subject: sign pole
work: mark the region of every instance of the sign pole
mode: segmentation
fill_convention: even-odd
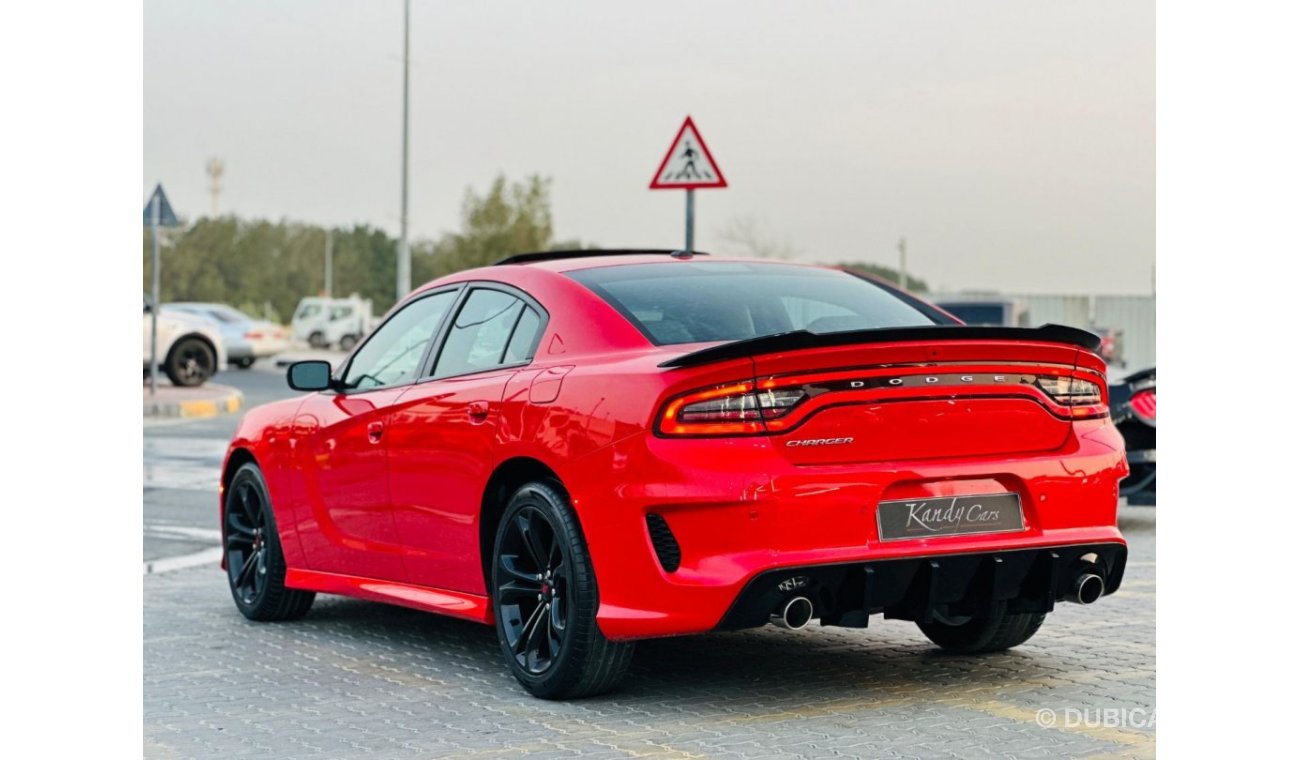
[[[160,247],[159,234],[161,195],[156,192],[151,201],[150,232],[152,248],[151,265],[152,292],[151,319],[150,383],[150,392],[151,396],[156,394],[158,368],[157,347],[158,347],[157,332],[158,312],[160,308]]]
[[[694,228],[695,216],[694,189],[690,188],[685,191],[686,195],[686,210],[685,214],[686,222],[685,252],[689,253],[693,253],[694,249]]]
[[[693,253],[695,248],[695,190],[699,188],[726,188],[727,183],[702,137],[697,130],[692,119],[688,116],[682,125],[659,166],[650,184],[651,190],[685,190],[685,253]]]

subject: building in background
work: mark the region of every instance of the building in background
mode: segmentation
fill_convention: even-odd
[[[1051,323],[1083,328],[1103,336],[1103,351],[1113,351],[1115,365],[1132,372],[1156,365],[1156,297],[1152,295],[1063,295],[984,293],[959,292],[927,294],[928,300],[950,311],[963,320],[989,324],[1000,314],[1004,316],[1001,324],[1016,326],[1034,326]]]

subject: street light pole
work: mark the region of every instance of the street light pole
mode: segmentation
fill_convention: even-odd
[[[410,253],[408,235],[408,174],[409,152],[409,92],[410,0],[404,0],[404,33],[403,78],[402,134],[400,237],[398,249],[396,295],[399,300],[409,293],[411,289]]]

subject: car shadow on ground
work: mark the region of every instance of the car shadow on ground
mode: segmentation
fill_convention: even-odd
[[[617,693],[582,701],[586,706],[607,703],[628,706],[641,701],[660,703],[669,696],[679,703],[728,712],[762,704],[765,713],[777,709],[804,709],[809,705],[853,701],[864,707],[877,703],[951,697],[954,687],[972,693],[998,690],[1009,683],[1057,674],[1077,666],[1031,643],[1018,650],[975,657],[948,654],[934,648],[910,622],[873,620],[871,629],[822,628],[815,623],[804,631],[783,631],[775,627],[640,641],[629,677]],[[365,651],[379,639],[384,640],[384,665],[415,675],[432,665],[445,678],[446,665],[476,673],[481,686],[522,694],[508,671],[492,627],[387,605],[323,596],[305,620],[290,624],[310,637],[325,636],[342,650]],[[1088,655],[1073,648],[1068,659],[1084,661]]]

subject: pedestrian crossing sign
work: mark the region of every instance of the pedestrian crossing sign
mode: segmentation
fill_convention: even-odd
[[[727,183],[689,115],[685,120],[663,160],[650,185],[650,189],[673,189],[726,188]]]

